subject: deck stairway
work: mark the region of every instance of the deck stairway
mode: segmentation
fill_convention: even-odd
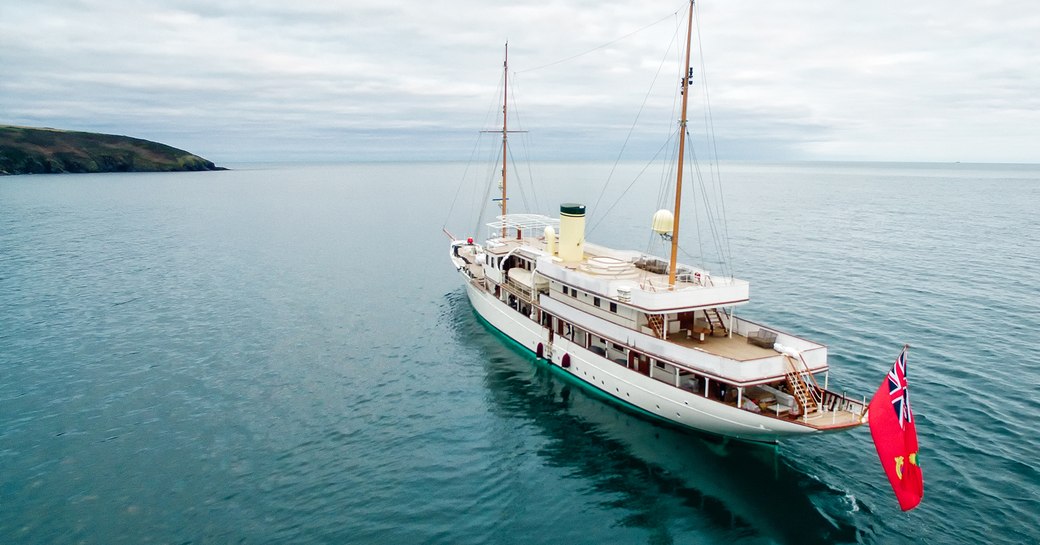
[[[821,389],[801,358],[796,359],[786,354],[784,357],[788,365],[786,376],[791,389],[791,393],[798,403],[803,415],[807,416],[818,411],[822,402],[822,393]]]
[[[705,315],[709,325],[710,330],[713,335],[722,336],[726,334],[727,330],[722,312],[717,308],[704,309]]]
[[[650,326],[656,338],[664,338],[664,334],[663,319],[660,315],[652,314],[647,314],[648,325]]]

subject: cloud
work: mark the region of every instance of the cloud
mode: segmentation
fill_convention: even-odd
[[[631,128],[629,154],[652,154],[674,129],[679,29],[684,2],[662,5],[618,0],[491,3],[473,0],[445,2],[337,1],[39,0],[0,6],[0,122],[113,132],[160,140],[221,162],[259,160],[466,159],[475,132],[493,122],[503,43],[509,40],[515,94],[534,158],[613,158]],[[706,96],[698,87],[691,131],[713,125],[721,156],[746,159],[1037,161],[1040,130],[1040,14],[1027,2],[981,2],[953,9],[941,2],[763,2],[732,0],[698,5],[705,68],[695,56],[697,82],[708,81],[712,117],[703,115]],[[631,125],[645,98],[639,126]]]

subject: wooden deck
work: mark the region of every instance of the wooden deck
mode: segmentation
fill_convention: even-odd
[[[698,334],[688,337],[686,332],[681,332],[677,334],[669,334],[667,340],[684,347],[695,349],[719,356],[739,361],[747,361],[780,355],[777,351],[749,344],[746,337],[734,333],[732,337],[716,337],[706,334],[704,343],[700,342]]]
[[[800,417],[796,420],[821,430],[836,430],[844,428],[856,426],[860,424],[860,416],[847,411],[837,411],[833,412],[827,411],[811,414],[804,422]]]

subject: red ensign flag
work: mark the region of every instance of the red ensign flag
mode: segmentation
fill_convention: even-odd
[[[906,375],[906,359],[908,346],[904,346],[891,371],[877,390],[869,406],[869,427],[882,465],[903,511],[910,510],[919,504],[923,495],[923,479],[918,460],[918,441],[908,394]]]

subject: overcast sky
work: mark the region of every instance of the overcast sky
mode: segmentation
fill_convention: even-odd
[[[452,0],[6,0],[0,3],[0,123],[117,133],[161,141],[223,163],[243,161],[466,159],[494,101],[501,81],[502,45],[508,39],[516,100],[534,159],[614,159],[659,68],[663,71],[646,107],[630,148],[635,154],[654,152],[667,132],[677,74],[675,36],[683,1],[612,0]],[[755,160],[811,160],[1040,162],[1040,7],[1031,1],[935,1],[705,0],[697,5],[705,71],[697,67],[698,85],[706,74],[719,153],[724,158]],[[546,65],[609,44],[560,64]]]

